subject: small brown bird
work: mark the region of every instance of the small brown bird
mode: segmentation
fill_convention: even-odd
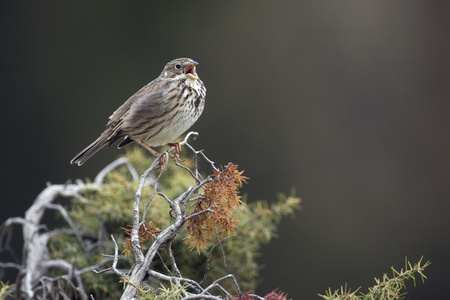
[[[80,166],[104,146],[108,147],[116,141],[123,138],[117,148],[121,148],[135,141],[139,143],[157,157],[160,155],[149,146],[161,146],[172,142],[192,126],[197,120],[203,111],[205,103],[206,89],[196,72],[196,67],[198,63],[188,58],[180,58],[167,63],[159,77],[142,88],[132,96],[110,116],[105,130],[97,139],[78,154],[71,160],[71,164],[76,164]]]

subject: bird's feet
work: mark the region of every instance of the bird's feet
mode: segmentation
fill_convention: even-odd
[[[175,147],[175,149],[173,151],[174,156],[172,158],[179,160],[177,161],[182,161],[179,156],[181,152],[181,147],[179,143],[168,143],[167,146],[171,147]]]

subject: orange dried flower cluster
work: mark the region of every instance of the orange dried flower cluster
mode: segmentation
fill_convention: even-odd
[[[212,211],[199,214],[188,221],[186,228],[188,232],[186,243],[190,246],[190,250],[196,249],[199,250],[205,247],[205,242],[212,240],[215,236],[223,237],[227,237],[235,233],[234,228],[237,221],[232,216],[232,212],[234,208],[242,204],[241,198],[238,194],[239,190],[248,178],[242,175],[243,171],[239,171],[237,164],[229,163],[219,171],[215,171],[213,175],[213,181],[207,184],[203,187],[204,191],[197,203],[194,209],[193,214],[208,210]]]
[[[145,241],[149,241],[153,240],[153,237],[156,236],[160,229],[155,226],[152,222],[149,222],[141,225],[138,232],[140,244],[142,249],[144,249],[143,242]],[[131,239],[129,238],[128,237],[124,243],[124,249],[122,252],[126,257],[131,256],[132,256],[132,248]],[[127,235],[131,236],[132,229],[132,225],[128,225],[129,228],[122,228],[125,232]]]

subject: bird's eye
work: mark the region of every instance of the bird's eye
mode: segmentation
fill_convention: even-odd
[[[176,69],[180,69],[181,67],[181,65],[180,64],[176,64],[175,67]]]

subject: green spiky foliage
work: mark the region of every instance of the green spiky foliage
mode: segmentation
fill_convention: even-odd
[[[12,294],[11,289],[13,288],[14,284],[9,284],[9,282],[7,282],[5,283],[0,281],[0,300],[6,299],[10,299],[11,296],[12,298]]]
[[[332,291],[331,288],[327,290],[325,295],[320,295],[323,299],[330,300],[394,300],[403,299],[406,294],[404,291],[406,289],[405,280],[412,280],[415,287],[416,283],[416,276],[419,276],[423,283],[426,278],[423,272],[425,268],[429,266],[431,262],[422,263],[422,257],[417,263],[412,264],[405,258],[405,267],[398,271],[391,267],[392,273],[392,277],[390,277],[386,274],[383,275],[382,279],[375,278],[376,284],[372,287],[368,288],[368,293],[362,293],[359,288],[352,292],[346,285],[337,290]]]
[[[182,285],[171,282],[168,286],[162,285],[157,289],[149,289],[139,288],[137,293],[136,298],[140,300],[178,300],[182,299],[184,294],[188,294],[189,285],[187,284]]]
[[[182,276],[200,282],[204,279],[204,286],[227,274],[234,274],[242,290],[254,290],[257,284],[260,267],[255,260],[262,244],[269,242],[277,234],[277,225],[283,216],[291,215],[300,208],[300,199],[294,195],[286,196],[280,194],[276,202],[269,204],[265,201],[258,201],[247,204],[245,200],[232,211],[233,217],[237,222],[233,229],[235,234],[217,245],[219,236],[213,236],[205,242],[204,247],[199,247],[196,252],[186,242],[188,231],[182,231],[172,243],[173,252]],[[132,264],[132,252],[129,246],[126,230],[132,222],[134,197],[139,181],[133,180],[127,167],[121,167],[109,173],[103,185],[85,189],[82,193],[87,201],[76,199],[67,207],[70,216],[78,229],[82,232],[88,252],[84,251],[75,237],[61,234],[54,237],[50,243],[52,259],[60,258],[73,263],[78,269],[97,264],[105,258],[102,254],[114,254],[114,247],[109,234],[113,234],[122,253],[127,255],[126,259],[120,259],[117,268],[128,271]],[[117,275],[89,273],[82,275],[86,293],[94,295],[95,299],[119,299],[124,286]],[[173,199],[184,192],[190,185],[195,185],[195,181],[185,169],[175,166],[171,159],[166,170],[159,180],[158,191],[164,193],[168,198]],[[167,227],[171,223],[170,209],[166,201],[160,196],[155,196],[146,210],[145,222],[156,230]],[[140,175],[150,164],[149,156],[138,147],[128,150],[126,156]],[[150,265],[153,270],[166,273],[166,269],[170,264],[165,250],[160,248],[159,257]],[[151,185],[147,185],[142,191],[141,212],[143,211],[154,191]],[[142,299],[160,299],[150,292],[146,294],[141,291]],[[152,240],[150,236],[142,241],[143,250],[151,244]],[[146,283],[161,290],[161,282]],[[184,157],[183,165],[191,167],[193,163]],[[231,282],[221,283],[226,288],[235,288]],[[164,287],[169,294],[171,285]],[[106,269],[111,264],[102,266]]]

